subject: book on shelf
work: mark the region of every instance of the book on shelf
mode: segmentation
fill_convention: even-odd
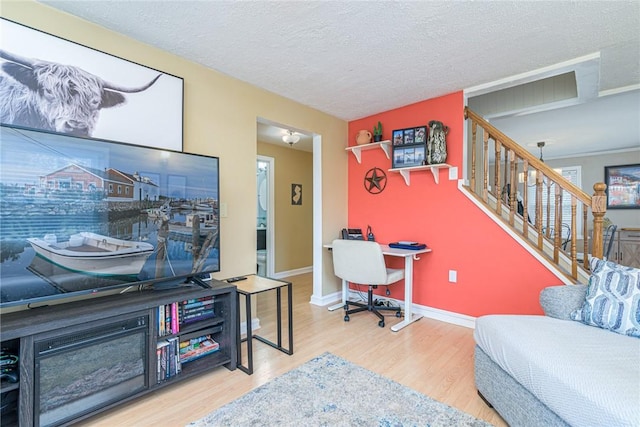
[[[215,299],[213,296],[206,296],[208,297],[203,297],[196,299],[191,299],[183,301],[180,305],[180,308],[183,310],[190,309],[196,307],[198,307],[204,305],[213,304],[213,303]]]
[[[162,305],[158,307],[158,325],[157,323],[158,331],[158,336],[164,336],[179,333],[179,316],[178,303],[174,302],[174,303]]]
[[[212,295],[198,298],[185,300],[180,303],[177,311],[178,321],[179,324],[190,323],[200,320],[204,320],[215,316],[213,307],[215,299]]]
[[[157,382],[161,382],[174,376],[181,372],[180,347],[179,342],[177,337],[173,337],[158,342],[156,350],[157,366],[156,375],[157,373]]]
[[[179,347],[180,347],[179,352],[180,363],[187,363],[202,357],[213,353],[219,350],[219,344],[209,335],[205,335],[200,337],[194,338],[189,340],[181,341]]]

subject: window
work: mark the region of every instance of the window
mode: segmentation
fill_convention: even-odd
[[[555,184],[551,185],[549,194],[545,184],[543,184],[542,199],[542,226],[545,227],[547,223],[547,206],[551,203],[549,219],[548,223],[553,227],[555,223]],[[568,226],[562,228],[562,238],[566,239],[570,237],[571,213],[571,195],[567,192],[563,190],[562,197],[562,222]],[[566,179],[581,189],[581,166],[569,166],[571,167],[553,168]],[[527,189],[528,212],[534,224],[536,212],[535,206],[536,200],[536,185],[529,185]],[[578,203],[576,213],[576,232],[581,235],[583,226],[583,216],[580,202]],[[548,200],[547,194],[551,200]]]

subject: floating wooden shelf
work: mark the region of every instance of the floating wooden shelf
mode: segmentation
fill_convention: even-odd
[[[442,164],[424,165],[408,167],[400,168],[394,168],[387,170],[390,172],[400,173],[404,179],[407,186],[411,185],[410,184],[410,173],[413,172],[426,170],[430,170],[432,173],[436,184],[439,184],[439,169],[447,169],[453,166],[446,164]]]
[[[361,151],[372,150],[372,149],[381,148],[385,153],[387,158],[390,159],[391,141],[389,140],[384,140],[384,141],[368,143],[368,144],[352,146],[344,148],[347,151],[351,151],[354,155],[359,163],[361,163]]]

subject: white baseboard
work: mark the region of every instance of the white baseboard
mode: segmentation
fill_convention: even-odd
[[[421,315],[428,318],[473,329],[475,329],[475,317],[431,307],[413,304],[412,311],[415,314]],[[325,304],[316,304],[319,305],[328,305],[331,303],[340,301],[341,297],[341,292],[338,292],[326,297],[327,299]],[[376,296],[380,299],[385,299],[391,301],[404,309],[404,300],[398,300],[380,295],[382,296]],[[360,294],[356,291],[350,290],[349,295],[349,299],[360,300]]]
[[[311,266],[307,266],[309,267],[305,267],[297,269],[279,272],[274,274],[271,278],[278,279],[283,279],[287,277],[292,276],[309,273],[313,272],[313,267]]]
[[[251,322],[252,329],[252,333],[254,333],[261,327],[259,318],[253,318]],[[242,336],[246,335],[247,331],[247,322],[245,321],[240,323],[240,332],[241,336]]]
[[[311,296],[310,303],[319,306],[325,306],[330,304],[336,302],[340,301],[342,297],[342,293],[343,292],[339,291],[322,297],[318,297],[314,295]]]

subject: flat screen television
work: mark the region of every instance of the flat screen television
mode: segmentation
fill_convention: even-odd
[[[26,308],[45,304],[51,300],[89,294],[102,294],[107,291],[146,287],[171,287],[189,283],[205,286],[210,273],[220,271],[219,218],[219,159],[214,157],[39,131],[2,125],[0,132],[0,308],[22,305]]]

